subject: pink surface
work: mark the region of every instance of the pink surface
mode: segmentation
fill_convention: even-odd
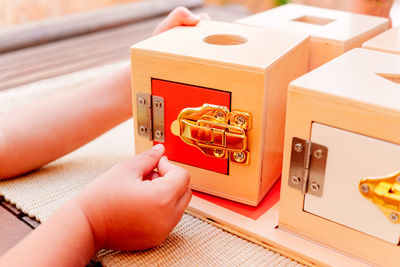
[[[273,206],[279,201],[280,197],[280,191],[281,179],[279,179],[270,190],[259,205],[255,207],[247,205],[221,198],[213,196],[203,193],[197,191],[193,191],[193,195],[230,210],[254,220],[256,220]]]

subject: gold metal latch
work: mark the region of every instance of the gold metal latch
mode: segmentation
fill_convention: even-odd
[[[230,111],[227,107],[208,104],[204,104],[201,108],[186,108],[182,110],[175,121],[171,124],[171,130],[174,135],[180,136],[183,141],[188,144],[197,147],[206,155],[218,158],[225,159],[229,157],[234,162],[248,164],[250,153],[247,149],[248,138],[245,132],[251,128],[251,117],[250,113],[241,111]]]
[[[400,170],[387,176],[375,178],[365,178],[360,181],[359,186],[360,191],[363,196],[371,201],[380,208],[389,220],[394,223],[399,223],[400,221]]]

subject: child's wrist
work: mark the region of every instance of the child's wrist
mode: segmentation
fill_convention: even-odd
[[[82,193],[70,201],[74,201],[77,208],[77,212],[81,214],[81,216],[84,220],[84,222],[83,222],[87,227],[87,229],[90,229],[91,243],[93,244],[94,252],[95,253],[104,248],[104,243],[102,239],[97,235],[90,217],[85,207],[88,206],[84,203],[86,198],[82,197]]]

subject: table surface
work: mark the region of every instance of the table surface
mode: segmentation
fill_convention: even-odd
[[[40,224],[33,219],[27,216],[20,211],[14,206],[4,200],[4,198],[0,197],[0,234],[1,238],[0,247],[0,256],[4,253],[11,247],[15,245],[35,228]]]

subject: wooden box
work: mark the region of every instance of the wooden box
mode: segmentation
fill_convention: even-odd
[[[398,26],[398,27],[390,29],[367,41],[363,43],[362,47],[364,48],[377,50],[379,51],[396,54],[400,54],[400,26]]]
[[[296,32],[302,32],[311,35],[311,44],[309,70],[314,69],[353,48],[360,47],[362,43],[384,31],[388,28],[388,20],[384,18],[363,15],[340,11],[308,6],[296,4],[287,4],[282,6],[241,19],[235,22],[243,24],[279,29],[292,30]]]
[[[400,56],[366,49],[357,48],[337,58],[323,66],[293,81],[289,86],[280,208],[279,227],[306,237],[370,263],[383,266],[398,266],[397,256],[400,252],[399,242],[400,236],[400,135]]]
[[[283,153],[283,139],[287,89],[289,82],[307,72],[309,40],[305,34],[293,34],[282,31],[211,21],[202,21],[195,27],[178,27],[131,46],[133,102],[133,114],[135,126],[136,153],[140,153],[159,142],[164,144],[168,158],[190,171],[192,189],[251,205],[257,205],[276,180],[280,176]]]

